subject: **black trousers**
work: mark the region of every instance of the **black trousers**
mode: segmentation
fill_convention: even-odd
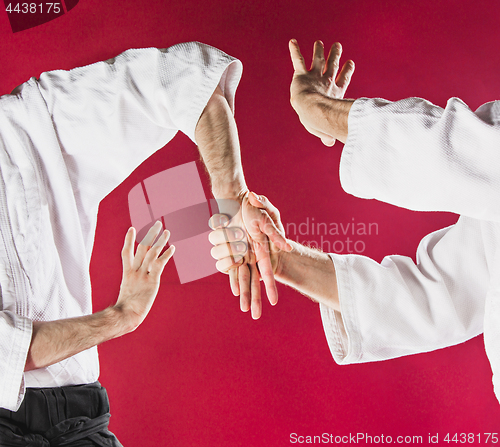
[[[22,446],[37,447],[67,446],[78,447],[98,446],[109,447],[122,447],[116,437],[107,429],[110,417],[108,396],[106,391],[98,381],[93,384],[52,388],[28,388],[23,401],[18,411],[14,412],[4,409],[0,409],[0,447]]]

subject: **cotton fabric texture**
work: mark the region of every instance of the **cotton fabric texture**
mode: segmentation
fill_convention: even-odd
[[[354,102],[349,115],[349,135],[341,157],[340,178],[345,191],[358,197],[379,200],[398,206],[419,211],[449,211],[461,215],[456,224],[429,234],[418,244],[416,265],[410,258],[402,256],[386,256],[380,264],[364,256],[330,254],[336,268],[341,313],[322,305],[321,312],[325,331],[332,354],[337,363],[344,364],[383,360],[410,354],[434,350],[463,342],[483,332],[486,350],[494,374],[493,381],[496,394],[500,399],[500,261],[498,256],[500,240],[500,102],[489,102],[473,112],[459,99],[451,98],[444,109],[418,98],[411,98],[396,102],[363,98]]]
[[[24,399],[18,411],[14,412],[0,408],[0,446],[5,447],[25,446],[35,447],[62,446],[85,447],[91,446],[114,447],[122,447],[122,445],[108,429],[110,416],[109,402],[106,390],[97,382],[91,384],[52,388],[28,388]]]
[[[243,69],[239,61],[216,49],[200,43],[190,42],[163,49],[132,49],[111,60],[68,71],[61,70],[43,73],[38,80],[33,78],[0,99],[0,275],[1,294],[0,329],[0,407],[16,411],[21,404],[26,387],[53,387],[96,382],[99,374],[98,354],[95,347],[51,366],[23,373],[32,333],[32,321],[46,321],[87,315],[92,312],[89,266],[94,237],[99,202],[128,176],[139,164],[164,145],[180,130],[193,140],[197,121],[218,84],[233,109],[235,91]]]

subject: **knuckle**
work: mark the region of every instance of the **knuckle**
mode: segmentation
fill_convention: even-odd
[[[237,229],[233,229],[232,233],[232,237],[236,242],[243,241],[243,243],[246,239],[244,230],[240,228],[235,228]]]
[[[251,295],[251,299],[252,307],[255,305],[256,306],[260,306],[261,302],[261,296],[256,293],[252,293]]]
[[[248,249],[247,243],[243,241],[236,243],[236,251],[238,251],[240,253],[246,253]]]
[[[236,255],[232,257],[232,259],[233,263],[231,267],[238,267],[242,265],[244,261],[244,256],[240,255]]]
[[[248,283],[250,279],[250,275],[249,274],[248,269],[239,269],[238,271],[238,275],[240,282],[247,283]]]

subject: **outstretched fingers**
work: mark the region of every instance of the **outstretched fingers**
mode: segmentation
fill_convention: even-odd
[[[336,80],[336,85],[340,88],[345,92],[347,89],[355,69],[355,65],[353,61],[352,60],[348,60],[343,66],[343,67]]]
[[[236,269],[239,283],[240,299],[240,307],[241,311],[246,312],[250,311],[251,299],[251,289],[250,285],[251,283],[250,268],[248,264],[243,264]]]
[[[166,229],[161,235],[156,242],[148,251],[146,255],[140,268],[145,272],[158,275],[162,272],[164,267],[173,254],[175,247],[171,246],[164,254],[160,256],[161,252],[167,243],[170,236],[170,232]]]
[[[254,320],[259,319],[262,313],[261,293],[260,286],[260,276],[255,263],[249,263],[248,266],[250,270],[250,274],[251,304],[250,306],[251,310],[251,315]]]
[[[289,48],[292,62],[295,74],[302,74],[307,73],[307,70],[304,59],[300,51],[299,45],[295,39],[289,40]]]
[[[139,244],[132,264],[133,269],[137,270],[141,267],[148,252],[150,248],[160,232],[162,228],[162,223],[158,220],[149,230],[146,235],[143,239]]]
[[[342,48],[341,43],[337,42],[332,45],[327,59],[326,68],[324,74],[333,81],[337,75],[339,67],[340,59],[342,52]]]
[[[323,74],[325,67],[324,45],[322,41],[316,40],[313,46],[313,56],[310,71],[315,72],[319,74]]]
[[[121,253],[122,257],[123,269],[126,271],[130,270],[132,266],[134,258],[134,243],[136,235],[135,227],[130,227],[126,234],[123,248]]]
[[[236,267],[232,267],[234,268],[230,268],[228,272],[229,276],[231,292],[232,292],[234,296],[238,296],[241,294],[240,285],[238,281],[238,268]]]
[[[172,245],[152,264],[151,269],[149,273],[154,276],[156,275],[159,279],[159,277],[162,273],[166,265],[175,252],[175,246]]]
[[[257,259],[257,264],[260,275],[264,283],[267,296],[268,296],[269,301],[272,305],[276,305],[278,301],[278,293],[275,280],[274,275],[272,264],[268,247],[261,244],[257,244],[255,251],[255,255]]]

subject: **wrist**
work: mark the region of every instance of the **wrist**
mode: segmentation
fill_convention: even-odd
[[[238,186],[234,188],[227,188],[223,190],[217,190],[213,189],[213,194],[217,204],[217,208],[216,212],[219,214],[225,214],[230,219],[234,218],[241,211],[243,200],[250,193],[245,184],[244,186]],[[211,211],[214,211],[213,206]]]
[[[104,310],[103,312],[107,314],[108,319],[110,326],[114,329],[112,332],[112,338],[120,337],[128,333],[132,332],[141,324],[137,322],[137,314],[132,314],[128,311],[120,304],[116,304],[113,306],[111,306]]]
[[[290,239],[286,239],[286,242],[292,246],[292,251],[288,252],[281,250],[278,251],[276,256],[277,258],[276,262],[275,275],[276,279],[281,282],[285,282],[287,274],[286,269],[287,262],[294,256],[296,256],[298,250],[300,250],[300,244]]]
[[[244,198],[249,192],[249,190],[244,181],[235,181],[233,182],[226,182],[221,186],[212,188],[212,193],[215,199],[219,199],[234,200],[241,204]]]
[[[310,124],[310,127],[315,129],[340,141],[345,143],[348,133],[348,116],[354,100],[348,99],[333,98],[319,93],[307,93],[296,109],[301,118],[305,118],[305,122]]]
[[[335,138],[345,144],[348,134],[348,118],[350,110],[354,101],[350,99],[331,99],[331,103],[329,105],[331,111],[327,118],[329,118],[329,124],[331,129],[335,129],[336,133]]]

